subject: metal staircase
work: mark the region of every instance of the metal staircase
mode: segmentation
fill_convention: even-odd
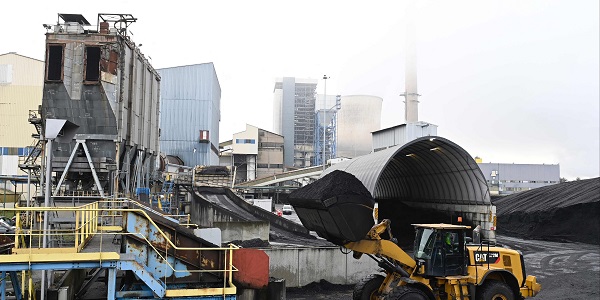
[[[41,139],[43,131],[43,123],[40,112],[39,110],[29,110],[29,115],[28,119],[29,123],[35,126],[37,133],[31,135],[33,139],[34,137],[34,141],[30,147],[29,153],[24,162],[19,164],[20,169],[26,172],[31,171],[31,175],[35,178],[40,179],[40,170],[41,168],[40,163],[38,160],[43,151],[43,139]]]

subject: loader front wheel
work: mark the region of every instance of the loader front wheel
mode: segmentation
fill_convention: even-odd
[[[500,281],[492,280],[486,282],[478,289],[477,294],[477,299],[484,300],[514,300],[514,296],[512,291],[509,286],[505,283]]]
[[[417,288],[405,285],[403,286],[397,286],[383,299],[388,300],[429,300],[428,296],[424,292]]]
[[[355,285],[353,293],[353,300],[366,300],[375,299],[374,297],[385,278],[384,276],[377,274],[371,274],[360,281]]]

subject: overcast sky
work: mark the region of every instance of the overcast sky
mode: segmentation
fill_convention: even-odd
[[[473,156],[480,156],[484,162],[560,164],[561,176],[569,179],[599,176],[599,98],[599,0],[593,0],[503,0],[499,1],[418,1],[415,12],[417,31],[419,105],[419,119],[438,125],[438,134],[459,144]],[[404,123],[404,105],[399,95],[404,92],[404,54],[406,9],[405,3],[397,0],[385,1],[160,1],[62,1],[11,1],[3,5],[3,16],[0,20],[0,53],[13,52],[39,59],[44,57],[44,23],[56,23],[58,13],[81,13],[95,25],[98,13],[131,13],[139,20],[131,26],[132,38],[157,68],[210,62],[214,63],[222,91],[220,141],[230,139],[233,133],[245,130],[246,122],[272,131],[272,108],[274,80],[278,77],[320,78],[325,74],[331,77],[327,82],[327,94],[363,94],[383,97],[382,127],[388,127]],[[323,93],[323,83],[320,79],[317,92]]]

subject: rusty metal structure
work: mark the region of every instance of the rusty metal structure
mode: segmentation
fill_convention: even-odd
[[[19,207],[10,209],[17,217],[15,232],[0,234],[0,242],[4,245],[0,255],[0,299],[6,299],[7,285],[12,285],[16,299],[33,299],[36,289],[31,272],[68,270],[80,275],[70,275],[66,273],[62,277],[81,276],[81,281],[60,280],[41,290],[51,299],[62,291],[80,298],[93,282],[97,281],[99,273],[105,272],[106,299],[236,299],[237,288],[264,289],[268,283],[268,258],[265,252],[257,249],[240,249],[232,244],[222,247],[199,237],[192,224],[179,222],[175,216],[162,214],[134,200],[112,198],[73,207]],[[29,222],[32,216],[42,215],[44,211],[62,216],[50,229],[43,230],[36,218]],[[54,235],[58,241],[45,248],[40,246],[42,235]],[[86,282],[83,280],[87,271],[94,275]],[[117,271],[124,271],[122,279],[117,281]],[[21,272],[21,281],[16,275]]]
[[[75,139],[68,143],[53,142],[54,150],[51,156],[52,169],[59,179],[52,196],[68,195],[78,191],[96,191],[99,196],[114,194],[132,195],[136,188],[149,187],[156,160],[159,152],[159,110],[160,76],[128,34],[128,27],[138,20],[129,14],[98,14],[97,25],[93,26],[81,14],[58,14],[57,25],[47,25],[44,87],[42,105],[42,119],[65,119],[79,126]]]

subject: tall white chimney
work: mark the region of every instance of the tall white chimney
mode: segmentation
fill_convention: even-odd
[[[405,92],[401,96],[405,96],[405,123],[411,123],[418,122],[418,97],[420,96],[417,91],[417,64],[416,41],[416,27],[414,17],[415,12],[416,14],[415,1],[410,1],[407,6],[406,27],[405,63]]]

